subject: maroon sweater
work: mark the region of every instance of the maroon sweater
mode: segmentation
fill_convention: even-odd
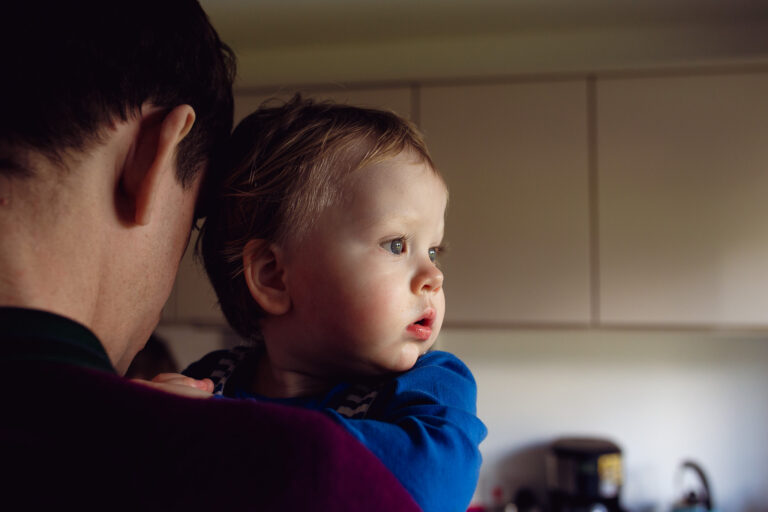
[[[251,401],[190,399],[164,393],[126,380],[103,366],[106,354],[88,330],[57,315],[0,307],[0,372],[3,384],[3,417],[0,423],[0,451],[4,476],[0,481],[0,508],[11,510],[38,510],[44,507],[59,510],[188,510],[225,511],[253,510],[308,511],[419,511],[417,505],[384,465],[352,436],[323,416],[313,411]]]

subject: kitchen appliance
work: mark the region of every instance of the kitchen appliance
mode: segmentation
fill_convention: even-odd
[[[682,476],[686,470],[691,470],[697,477],[701,488],[698,492],[689,488],[683,495],[678,502],[673,505],[672,512],[711,512],[715,510],[713,504],[711,489],[705,473],[701,466],[692,461],[688,460],[681,464],[679,476]]]
[[[598,438],[577,437],[559,439],[551,443],[547,459],[547,484],[550,509],[554,512],[617,512],[622,510],[620,506],[620,493],[622,482],[622,461],[620,448],[610,440]]]

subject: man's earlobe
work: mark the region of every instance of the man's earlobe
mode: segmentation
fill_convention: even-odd
[[[127,221],[140,225],[145,225],[149,223],[153,212],[162,200],[161,190],[164,183],[168,183],[169,178],[175,179],[176,170],[175,157],[179,144],[193,127],[195,119],[195,112],[190,105],[179,105],[167,113],[163,110],[143,114],[131,159],[126,164],[121,182],[121,189],[123,200],[129,203],[122,208],[129,217]]]
[[[285,283],[285,269],[283,263],[283,251],[274,244],[270,244],[262,239],[252,239],[246,245],[243,252],[244,275],[250,293],[253,298],[267,314],[275,316],[285,314],[290,310],[291,304],[290,295]]]

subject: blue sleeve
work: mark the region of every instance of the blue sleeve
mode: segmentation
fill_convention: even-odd
[[[395,378],[381,388],[365,419],[346,418],[331,410],[326,411],[383,461],[415,499],[425,512],[466,511],[477,484],[481,459],[479,444],[487,434],[486,426],[476,417],[476,384],[470,371],[457,357],[444,352],[435,351],[422,356],[413,368]]]

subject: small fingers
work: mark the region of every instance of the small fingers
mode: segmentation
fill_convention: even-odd
[[[212,396],[210,391],[198,387],[185,384],[180,384],[173,382],[161,382],[149,381],[138,379],[132,379],[134,382],[169,393],[192,398],[209,398]],[[211,382],[210,387],[212,391],[213,386]],[[199,383],[203,381],[195,381]],[[190,379],[194,381],[196,379]]]
[[[213,393],[214,387],[212,380],[208,378],[203,379],[199,380],[192,379],[195,381],[197,388],[204,391],[208,393]]]
[[[178,373],[160,373],[150,380],[153,382],[161,383],[165,382],[180,381],[186,380],[184,379],[195,380]]]
[[[214,386],[212,380],[207,378],[199,380],[176,373],[160,373],[152,379],[152,382],[160,384],[170,384],[189,387],[201,390],[212,394]]]

